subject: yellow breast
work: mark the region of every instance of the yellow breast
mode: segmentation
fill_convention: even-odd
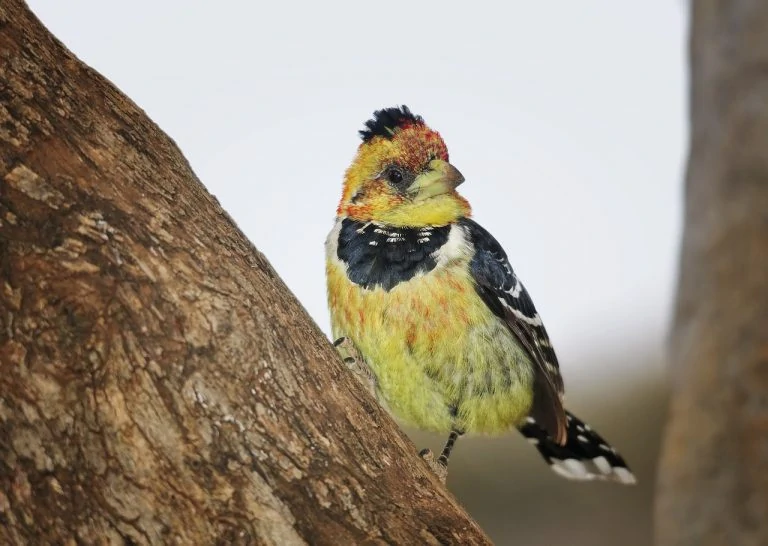
[[[427,273],[412,278],[386,291],[380,287],[366,289],[348,280],[345,265],[333,256],[330,243],[327,267],[328,294],[334,337],[348,336],[364,357],[376,377],[380,394],[393,415],[420,428],[443,432],[457,426],[469,432],[504,433],[527,417],[532,401],[532,362],[501,320],[492,313],[474,290],[468,267],[469,254],[461,249]]]

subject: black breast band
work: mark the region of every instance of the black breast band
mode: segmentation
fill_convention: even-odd
[[[351,281],[367,289],[372,289],[376,286],[380,286],[388,292],[399,283],[410,279],[417,274],[431,271],[437,263],[433,254],[447,242],[451,226],[412,228],[380,226],[358,222],[345,218],[342,223],[338,241],[337,257],[348,266],[348,276]]]

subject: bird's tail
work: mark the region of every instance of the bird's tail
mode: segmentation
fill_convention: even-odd
[[[636,484],[636,479],[621,456],[600,436],[587,425],[567,411],[567,440],[565,445],[558,445],[530,416],[520,428],[520,432],[535,446],[556,473],[569,479],[580,480],[605,479],[625,484]]]

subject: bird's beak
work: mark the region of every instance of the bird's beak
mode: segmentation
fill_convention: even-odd
[[[465,180],[462,174],[452,165],[446,161],[436,159],[431,161],[428,165],[429,169],[419,175],[408,189],[408,193],[412,195],[415,201],[419,201],[443,194],[448,193],[452,191]]]

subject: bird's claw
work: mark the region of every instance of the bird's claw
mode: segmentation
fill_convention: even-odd
[[[448,470],[447,469],[447,465],[442,463],[440,459],[435,459],[432,451],[428,448],[419,451],[419,455],[427,464],[437,477],[442,484],[446,484]]]
[[[335,340],[333,344],[345,364],[358,378],[366,388],[374,397],[378,399],[376,391],[376,379],[372,372],[360,353],[348,337],[341,337]]]

